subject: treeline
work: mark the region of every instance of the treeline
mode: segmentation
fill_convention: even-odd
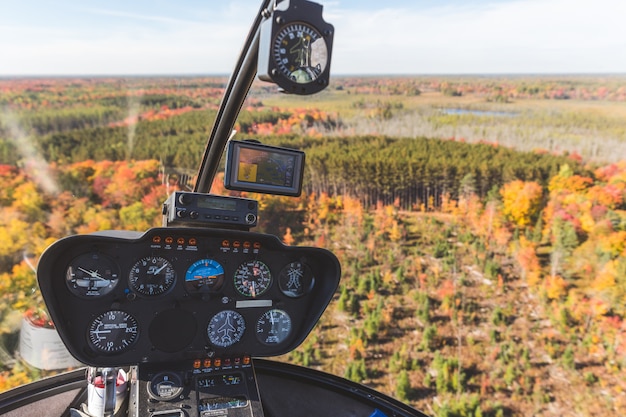
[[[455,199],[463,194],[476,193],[481,199],[511,180],[535,181],[545,186],[550,178],[558,173],[561,166],[568,163],[575,173],[587,175],[582,165],[568,157],[536,152],[521,152],[489,143],[472,144],[451,140],[435,140],[422,137],[398,138],[371,136],[324,138],[318,135],[308,136],[306,129],[318,124],[339,122],[311,114],[261,108],[241,113],[236,126],[239,139],[254,137],[268,125],[281,128],[261,137],[263,142],[301,149],[307,152],[304,186],[306,192],[358,196],[365,205],[370,207],[379,203],[399,205],[405,209],[420,208],[430,209],[439,207],[443,194]],[[69,164],[87,160],[112,161],[157,159],[166,168],[197,169],[216,115],[216,110],[194,108],[191,101],[177,102],[178,96],[148,95],[138,99],[142,106],[162,106],[162,113],[148,112],[132,120],[119,121],[126,115],[117,106],[51,110],[31,113],[18,124],[45,160],[62,164]],[[12,132],[5,127],[4,138],[0,138],[0,163],[15,164],[17,152],[15,141],[6,139]],[[183,113],[172,109],[184,104]],[[113,118],[119,122],[109,123]]]
[[[197,109],[173,116],[147,120],[139,119],[126,124],[111,125],[112,122],[119,121],[128,116],[128,110],[115,107],[104,107],[98,106],[24,113],[21,117],[11,116],[12,120],[0,119],[0,164],[15,164],[18,153],[15,144],[15,132],[10,129],[9,124],[16,126],[22,136],[28,137],[46,160],[51,162],[72,163],[89,159],[114,161],[134,159],[160,159],[165,166],[189,169],[196,169],[209,136],[217,112],[212,109]],[[292,113],[267,110],[255,112],[244,112],[239,119],[237,129],[243,132],[242,137],[249,137],[244,133],[254,130],[254,126],[262,124],[273,124],[280,120],[289,118]],[[168,101],[160,101],[153,97],[155,101],[147,103],[141,100],[142,106],[159,104],[172,109],[179,108],[174,96]]]
[[[591,100],[622,101],[626,100],[626,89],[624,85],[624,77],[620,75],[608,75],[600,78],[588,76],[571,76],[567,78],[556,76],[508,75],[487,77],[477,76],[434,75],[430,76],[404,76],[380,78],[376,77],[339,77],[332,80],[336,90],[346,91],[351,94],[380,94],[400,96],[414,96],[419,95],[423,92],[439,92],[450,97],[458,97],[468,95],[483,97],[490,101],[506,102],[510,99]]]
[[[385,204],[399,204],[405,209],[416,208],[423,204],[428,210],[438,206],[444,193],[455,199],[462,194],[475,193],[482,198],[511,180],[535,181],[543,185],[565,164],[569,164],[576,173],[586,173],[584,166],[565,156],[515,151],[511,149],[490,144],[472,144],[454,141],[445,141],[422,138],[407,138],[401,139],[377,136],[338,138],[303,137],[294,135],[265,136],[263,142],[301,149],[306,152],[304,188],[308,192],[358,196],[367,207],[381,202]],[[72,163],[89,159],[113,161],[156,158],[167,168],[196,169],[210,131],[209,121],[214,115],[214,111],[194,111],[173,118],[138,123],[133,133],[126,126],[114,127],[99,127],[57,133],[41,137],[38,144],[45,160],[63,163]],[[0,160],[15,160],[15,154],[10,143],[4,143],[4,148],[0,150]],[[270,116],[259,112],[259,120]]]
[[[443,194],[455,199],[462,195],[475,194],[482,198],[496,192],[504,184],[513,180],[535,181],[545,186],[551,177],[557,174],[561,166],[568,164],[577,173],[587,172],[583,166],[568,157],[518,151],[490,144],[470,144],[461,142],[435,140],[424,138],[394,138],[369,136],[346,138],[301,138],[290,141],[285,138],[268,138],[267,142],[288,146],[295,146],[306,151],[306,166],[304,186],[308,193],[328,192],[332,195],[355,195],[367,206],[373,206],[381,202],[386,205],[395,204],[407,209],[418,207],[423,204],[426,209],[439,207]]]

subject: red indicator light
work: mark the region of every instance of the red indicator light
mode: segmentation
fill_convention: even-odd
[[[259,249],[261,248],[261,244],[258,242],[254,242],[253,247],[255,249]]]
[[[249,365],[251,361],[251,357],[249,356],[244,356],[243,359],[243,364],[245,365]]]
[[[227,240],[223,240],[222,242],[222,246],[224,247],[228,247],[230,246],[230,242]]]
[[[155,243],[160,243],[161,241],[161,237],[159,236],[154,236],[152,240],[154,244]]]
[[[194,238],[190,238],[189,241],[189,245],[194,246],[196,246],[197,242],[198,241]]]
[[[243,245],[244,248],[249,249],[251,247],[251,243],[247,241],[245,241]]]
[[[217,358],[218,359],[215,359],[214,363],[215,367],[221,367],[221,359]]]
[[[240,243],[239,241],[234,241],[233,243],[233,247],[238,248],[239,248],[241,244]]]
[[[177,242],[179,245],[183,245],[185,243],[185,239],[183,238],[179,238],[178,237]]]
[[[174,243],[173,242],[173,238],[168,236],[168,237],[165,238],[165,242],[168,244]]]
[[[194,360],[193,366],[195,369],[199,369],[201,366],[201,360],[197,359],[198,360]]]
[[[211,359],[205,359],[203,364],[204,366],[204,368],[208,368],[211,367]]]

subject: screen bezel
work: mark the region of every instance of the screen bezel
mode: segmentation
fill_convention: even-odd
[[[225,188],[231,190],[245,191],[288,196],[300,196],[302,188],[302,182],[304,170],[304,164],[305,156],[304,152],[298,150],[266,145],[250,141],[237,141],[231,140],[228,144],[224,182]],[[239,176],[240,158],[242,149],[246,149],[266,153],[272,153],[286,155],[294,157],[294,163],[293,180],[291,186],[280,186],[255,182],[239,181]]]

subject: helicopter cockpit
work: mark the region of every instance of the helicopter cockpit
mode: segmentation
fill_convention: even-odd
[[[328,85],[334,28],[322,20],[322,6],[305,0],[276,1],[264,0],[228,86],[204,154],[194,191],[172,193],[163,206],[163,226],[143,232],[107,231],[66,237],[52,244],[40,258],[37,275],[39,285],[53,322],[72,357],[89,367],[58,376],[0,395],[0,414],[10,416],[24,415],[166,417],[327,415],[378,417],[422,415],[406,405],[358,384],[313,370],[262,359],[287,353],[304,341],[333,297],[341,276],[339,261],[330,251],[321,248],[287,246],[274,236],[250,231],[256,224],[259,204],[251,199],[208,194],[224,150],[227,146],[226,188],[286,195],[300,195],[305,153],[246,141],[229,141],[235,120],[255,75],[278,85],[284,92],[302,95],[316,93]]]

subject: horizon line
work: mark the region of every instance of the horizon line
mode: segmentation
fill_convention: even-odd
[[[517,72],[486,72],[482,73],[444,72],[439,73],[345,73],[335,74],[331,76],[331,82],[333,77],[337,78],[354,77],[421,77],[444,76],[486,77],[501,76],[508,77],[531,76],[529,77],[542,76],[575,77],[594,76],[626,76],[626,72]],[[229,77],[232,73],[161,73],[129,74],[120,73],[118,74],[45,74],[0,74],[0,79],[15,79],[68,78],[159,78],[157,77],[172,78],[180,77],[187,78],[214,77]]]

